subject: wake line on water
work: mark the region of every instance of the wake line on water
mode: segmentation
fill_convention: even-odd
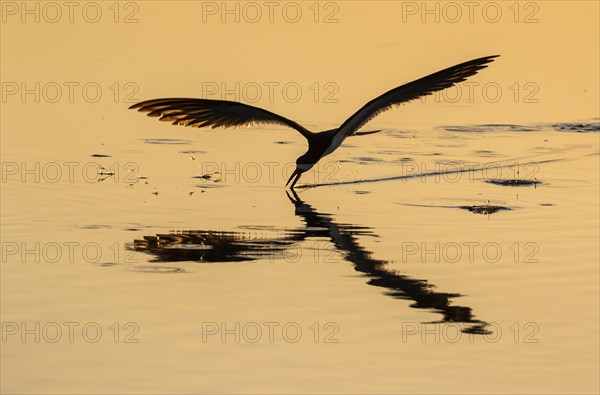
[[[461,174],[471,172],[489,170],[493,165],[493,168],[507,168],[513,166],[518,163],[521,166],[541,164],[568,161],[574,160],[587,157],[600,155],[598,152],[578,156],[548,159],[535,161],[517,162],[524,158],[516,158],[509,161],[491,162],[475,167],[469,167],[467,165],[462,169],[443,171],[439,171],[416,173],[414,174],[377,178],[335,182],[326,183],[308,184],[296,186],[296,189],[309,189],[318,187],[329,186],[354,185],[368,183],[384,182],[388,181],[407,180],[422,177],[421,178],[454,174]]]

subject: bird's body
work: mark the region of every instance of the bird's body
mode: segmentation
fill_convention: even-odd
[[[169,121],[176,125],[199,127],[226,127],[247,126],[253,124],[277,124],[290,127],[296,130],[308,140],[308,151],[298,158],[296,169],[290,177],[287,184],[294,179],[291,185],[292,190],[302,173],[311,168],[323,157],[335,151],[347,137],[357,134],[358,130],[378,114],[395,106],[452,86],[465,80],[487,66],[497,55],[476,59],[456,65],[393,89],[370,101],[344,122],[339,128],[316,133],[310,131],[293,121],[264,109],[230,101],[201,99],[173,98],[157,99],[140,102],[130,107],[146,113],[150,116],[159,117],[161,121]],[[362,132],[367,134],[372,132]]]

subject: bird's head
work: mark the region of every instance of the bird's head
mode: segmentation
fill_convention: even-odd
[[[300,156],[296,161],[296,168],[292,174],[291,175],[286,184],[286,187],[294,178],[294,180],[290,186],[291,189],[293,189],[296,183],[300,178],[303,173],[307,171],[315,165],[312,163],[305,163],[307,162],[304,158],[304,156]]]

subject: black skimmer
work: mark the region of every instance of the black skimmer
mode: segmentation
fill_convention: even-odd
[[[393,107],[450,87],[465,80],[485,67],[500,55],[494,55],[476,59],[456,65],[395,88],[368,102],[342,124],[339,128],[315,133],[310,131],[294,121],[264,109],[232,101],[184,98],[168,98],[148,100],[132,105],[129,109],[137,109],[152,117],[160,117],[160,121],[168,121],[175,125],[198,127],[231,127],[248,126],[254,124],[277,124],[290,127],[296,130],[308,140],[308,151],[296,160],[296,168],[288,180],[286,186],[294,179],[290,187],[292,190],[302,174],[314,166],[320,159],[336,150],[347,137],[358,134],[358,130],[378,114]]]

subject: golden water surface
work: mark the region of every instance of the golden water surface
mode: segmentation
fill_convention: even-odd
[[[599,3],[595,1],[470,2],[356,1],[237,2],[156,0],[112,2],[1,1],[1,318],[0,391],[8,393],[599,393]],[[240,101],[269,109],[316,131],[334,128],[370,99],[394,87],[467,60],[497,54],[502,56],[462,84],[380,115],[363,129],[382,132],[353,138],[303,176],[294,194],[283,187],[306,143],[299,133],[271,125],[233,130],[178,128],[126,109],[136,101],[164,97],[199,97]]]

